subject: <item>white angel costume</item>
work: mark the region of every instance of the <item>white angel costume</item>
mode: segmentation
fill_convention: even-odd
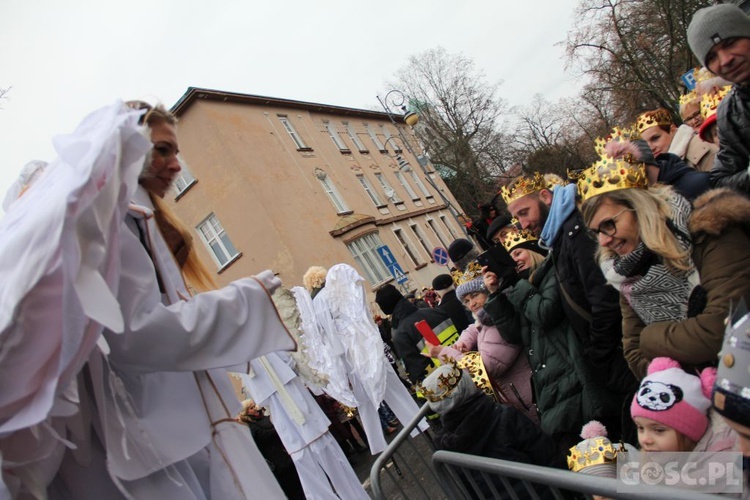
[[[99,486],[105,492],[113,483],[126,498],[233,499],[283,497],[283,493],[256,447],[246,426],[233,420],[241,408],[228,378],[227,367],[243,364],[256,357],[277,350],[293,350],[297,346],[279,318],[266,287],[256,278],[240,279],[219,290],[199,294],[191,298],[178,267],[155,222],[152,205],[147,192],[139,187],[135,193],[121,241],[122,269],[118,297],[126,325],[122,336],[106,330],[104,335],[111,350],[107,356],[99,350],[92,354],[89,364],[90,383],[96,404],[92,420],[96,434],[90,434],[90,457],[66,456],[56,486],[74,497]],[[109,477],[100,475],[105,467]]]
[[[115,295],[118,285],[122,221],[136,186],[144,155],[152,146],[136,125],[141,112],[131,110],[119,101],[88,115],[72,134],[55,137],[53,143],[58,156],[44,171],[27,166],[4,200],[7,213],[0,223],[0,338],[0,454],[8,493],[16,496],[25,492],[40,497],[56,471],[63,451],[60,433],[65,429],[60,419],[78,412],[76,376],[99,339],[104,326],[115,332],[123,332],[123,320]]]
[[[328,430],[330,422],[303,384],[290,365],[294,361],[285,353],[271,353],[251,362],[249,372],[240,374],[242,380],[256,404],[270,407],[272,422],[281,440],[294,463],[306,496],[309,500],[370,499],[340,447]]]
[[[355,404],[340,399],[326,387],[326,392],[348,406],[357,406],[372,454],[380,453],[387,445],[378,413],[379,404],[385,400],[400,421],[408,422],[418,413],[418,407],[386,359],[381,338],[367,305],[364,279],[348,264],[338,264],[329,269],[324,287],[315,297],[313,304],[318,328],[335,357],[329,376],[330,380],[341,377],[351,385],[351,391]],[[412,436],[429,427],[426,421],[422,421]]]

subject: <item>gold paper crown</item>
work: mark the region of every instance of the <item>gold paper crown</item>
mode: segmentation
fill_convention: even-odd
[[[467,266],[464,272],[457,270],[451,271],[451,276],[452,276],[454,285],[458,286],[468,282],[472,281],[477,278],[483,276],[481,271],[482,267],[477,261],[471,261]]]
[[[529,194],[531,194],[547,188],[547,185],[542,175],[538,172],[534,172],[534,174],[529,176],[523,175],[516,178],[506,186],[501,186],[500,193],[507,205]]]
[[[635,127],[639,136],[644,131],[655,126],[670,126],[674,124],[672,117],[667,110],[661,108],[654,111],[647,111],[639,116],[636,122]]]
[[[510,252],[517,246],[523,243],[533,241],[538,241],[537,237],[527,229],[512,229],[507,233],[502,242],[503,245],[508,252]]]
[[[691,91],[685,94],[681,95],[679,99],[679,103],[681,107],[693,101],[695,101],[699,99],[699,97],[696,92],[695,90],[691,90]]]
[[[446,356],[441,358],[443,365],[451,368],[450,373],[438,375],[437,380],[437,385],[436,390],[427,389],[423,384],[419,383],[419,390],[428,402],[438,402],[450,395],[458,384],[463,374],[462,370],[457,365],[456,361],[452,358]]]
[[[723,98],[728,94],[732,87],[731,85],[728,85],[705,94],[701,97],[700,112],[704,120],[716,113],[719,105]]]
[[[468,371],[471,376],[473,383],[484,393],[492,397],[497,401],[497,395],[494,390],[479,352],[472,351],[464,354],[462,358],[457,361],[457,366]]]
[[[597,138],[595,142],[595,148],[600,157],[598,161],[579,175],[577,180],[578,190],[583,202],[592,197],[605,193],[623,189],[636,188],[646,188],[648,184],[645,168],[645,164],[636,162],[632,155],[627,154],[621,159],[612,158],[606,153],[605,146],[610,140],[617,141],[629,140],[632,136],[633,130],[615,128],[611,134],[604,138]]]
[[[614,463],[616,459],[618,451],[606,437],[600,437],[587,440],[590,442],[593,441],[593,445],[591,445],[584,451],[579,450],[577,445],[570,448],[567,458],[568,468],[575,473],[590,466]]]

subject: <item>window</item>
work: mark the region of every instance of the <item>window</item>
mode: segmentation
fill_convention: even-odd
[[[386,139],[385,143],[387,147],[392,147],[395,153],[399,153],[402,151],[400,146],[396,141],[395,137],[393,137],[388,129],[384,125],[380,125],[381,128]]]
[[[282,124],[293,140],[298,150],[309,149],[304,142],[301,137],[296,131],[292,125],[289,119],[286,115],[277,115]]]
[[[416,200],[420,199],[418,195],[414,191],[404,175],[400,170],[396,174],[397,178],[406,191],[409,196],[410,196],[412,200]]]
[[[343,122],[349,136],[353,143],[357,148],[360,153],[369,153],[368,149],[366,148],[364,144],[359,138],[354,128],[351,124],[347,122]]]
[[[439,242],[440,242],[441,246],[447,249],[448,245],[446,243],[441,231],[438,228],[434,219],[430,218],[431,219],[427,219],[427,222]]]
[[[176,198],[179,199],[184,192],[188,190],[191,186],[197,182],[196,180],[190,171],[186,162],[182,158],[178,156],[178,159],[181,169],[175,178],[173,184],[176,194]]]
[[[362,186],[376,207],[380,207],[386,205],[374,189],[370,182],[363,174],[358,174],[357,178],[359,182]]]
[[[419,265],[419,261],[417,256],[409,241],[403,234],[401,228],[394,228],[393,230],[394,234],[409,257],[412,262],[415,266]]]
[[[339,193],[334,185],[323,171],[316,173],[316,176],[321,183],[325,192],[333,204],[339,214],[340,213],[349,212],[350,210]]]
[[[400,198],[396,192],[387,180],[382,173],[375,173],[375,177],[379,182],[386,196],[394,203],[401,203],[403,202]]]
[[[211,252],[216,262],[220,268],[229,263],[240,255],[216,216],[212,213],[197,227],[198,233]]]
[[[432,251],[432,247],[430,243],[424,236],[421,230],[416,223],[410,223],[409,225],[412,231],[419,242],[426,252],[428,256],[431,256]]]
[[[423,194],[426,198],[428,198],[432,197],[431,193],[429,192],[416,172],[417,171],[411,170],[410,173],[414,181],[419,189]]]
[[[448,222],[445,215],[440,214],[439,217],[441,220],[443,224],[447,229],[450,234],[451,237],[454,241],[456,238],[456,236]]]
[[[349,153],[350,151],[346,144],[344,142],[339,135],[334,125],[327,121],[324,122],[324,124],[330,136],[334,143],[337,147],[342,153]]]
[[[380,283],[391,277],[391,275],[377,252],[377,248],[384,245],[376,233],[371,233],[354,240],[346,245],[356,262],[364,272],[368,281],[373,285]]]
[[[373,128],[368,124],[364,124],[368,134],[378,150],[381,152],[385,152],[385,147],[378,137]]]

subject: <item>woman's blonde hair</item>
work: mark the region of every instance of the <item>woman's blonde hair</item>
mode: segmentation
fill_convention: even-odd
[[[604,201],[608,199],[613,203],[632,209],[638,222],[638,230],[640,239],[649,250],[660,256],[665,266],[674,274],[679,274],[693,269],[689,250],[682,245],[667,224],[667,221],[673,218],[673,214],[670,201],[676,194],[670,186],[656,186],[645,189],[623,189],[607,193],[588,199],[583,203],[582,212],[585,223],[589,224]],[[614,258],[616,254],[611,250],[600,246],[597,252],[597,257],[600,262]]]
[[[541,264],[545,260],[545,256],[539,253],[529,249],[526,249],[530,256],[530,263],[529,270],[530,274],[534,272]]]

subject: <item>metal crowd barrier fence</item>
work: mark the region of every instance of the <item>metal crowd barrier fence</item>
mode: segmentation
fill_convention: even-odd
[[[571,498],[571,493],[602,496],[608,498],[642,500],[648,499],[669,500],[715,500],[728,497],[700,493],[684,489],[662,486],[639,486],[637,492],[617,492],[619,481],[612,478],[599,477],[544,467],[445,451],[437,451],[432,458],[433,464],[446,495],[451,499],[488,498],[517,500],[522,497],[535,499],[548,498],[563,500]],[[477,482],[478,477],[482,479],[482,486]]]
[[[410,438],[409,434],[429,411],[428,405],[423,405],[419,412],[399,433],[375,461],[369,474],[373,496],[378,500],[401,498],[411,500],[422,498],[433,500],[486,498],[519,500],[523,498],[567,500],[595,495],[616,499],[645,500],[649,499],[670,500],[715,500],[728,497],[723,497],[663,486],[642,486],[635,492],[618,492],[618,480],[609,478],[599,477],[550,468],[446,451],[437,451],[428,430],[415,438]]]

